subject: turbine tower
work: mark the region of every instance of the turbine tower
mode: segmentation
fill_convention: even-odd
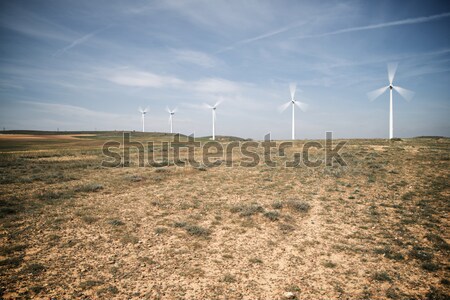
[[[291,100],[288,102],[284,104],[279,107],[280,112],[282,112],[287,109],[291,104],[292,106],[292,140],[295,140],[295,106],[298,106],[302,111],[306,111],[308,105],[305,103],[295,100],[296,84],[297,83],[291,83],[290,86],[290,90]]]
[[[145,114],[147,113],[148,109],[148,107],[147,107],[144,109],[143,110],[140,106],[139,108],[139,112],[141,113],[142,117],[142,132],[145,132]]]
[[[173,117],[175,113],[177,110],[177,108],[176,108],[172,110],[171,110],[167,107],[166,109],[169,114],[170,131],[170,133],[173,133]]]
[[[414,92],[411,91],[398,86],[394,86],[393,83],[394,77],[397,69],[398,63],[389,63],[388,66],[388,75],[389,85],[373,91],[367,94],[371,102],[380,96],[389,88],[390,101],[389,120],[389,139],[392,139],[394,137],[393,132],[393,90],[397,91],[405,100],[409,101],[414,97]]]
[[[212,106],[208,104],[205,104],[206,107],[211,109],[212,111],[212,140],[215,140],[215,128],[216,114],[216,110],[218,106],[219,106],[222,101],[223,100],[219,100],[216,104]]]

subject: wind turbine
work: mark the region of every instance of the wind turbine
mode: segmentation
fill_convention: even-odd
[[[389,88],[390,98],[390,103],[389,126],[389,139],[393,139],[393,90],[396,90],[405,100],[410,101],[414,95],[414,92],[411,91],[398,86],[394,86],[393,83],[394,77],[397,69],[398,63],[389,63],[388,66],[388,73],[389,85],[373,91],[367,94],[371,102],[380,96]]]
[[[219,106],[222,101],[221,98],[220,100],[216,102],[216,104],[212,106],[208,104],[205,104],[206,107],[211,109],[212,111],[212,140],[215,140],[215,129],[216,111],[217,107]]]
[[[173,133],[173,117],[175,113],[177,110],[177,108],[175,108],[172,110],[171,110],[167,107],[166,109],[169,114],[170,131],[170,133]]]
[[[295,140],[295,106],[298,106],[302,111],[306,111],[308,105],[305,103],[295,100],[296,84],[297,83],[291,83],[289,87],[290,87],[291,100],[288,102],[284,104],[279,107],[279,111],[282,112],[287,109],[291,104],[292,106],[292,140]]]
[[[147,107],[144,109],[143,109],[140,107],[139,106],[139,110],[142,115],[142,132],[145,132],[145,114],[147,113],[148,109],[148,107]]]

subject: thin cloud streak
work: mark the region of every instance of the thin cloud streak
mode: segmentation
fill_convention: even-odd
[[[61,49],[60,49],[53,54],[53,56],[59,56],[63,54],[69,50],[79,45],[84,43],[96,35],[105,30],[111,27],[111,25],[108,26],[97,30],[85,35],[82,37],[73,41],[71,44]]]
[[[434,21],[449,17],[450,17],[450,12],[424,17],[412,18],[396,21],[377,24],[348,28],[330,32],[320,34],[310,35],[295,37],[292,39],[301,39],[322,37],[341,34],[351,32],[369,30],[384,28],[388,27],[405,25],[416,24]]]
[[[264,34],[259,35],[255,37],[242,40],[237,42],[230,46],[224,48],[216,52],[216,54],[219,54],[227,51],[234,50],[236,47],[254,42],[260,40],[268,38],[288,31],[292,29],[300,26],[304,24],[305,24],[305,22],[301,22],[301,23],[292,24],[273,31],[268,32]]]

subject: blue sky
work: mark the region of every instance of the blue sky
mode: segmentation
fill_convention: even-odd
[[[276,108],[289,100],[289,82],[298,82],[297,99],[310,105],[306,112],[296,111],[296,138],[325,138],[325,131],[333,131],[336,138],[386,138],[388,134],[389,100],[388,92],[370,103],[366,93],[388,84],[386,65],[390,62],[399,62],[394,84],[415,91],[415,96],[409,103],[394,93],[394,135],[401,137],[424,135],[450,135],[450,5],[444,1],[186,1],[60,1],[1,1],[0,10],[0,126],[10,129],[67,130],[141,130],[141,117],[137,107],[150,107],[146,122],[146,131],[169,131],[167,107],[179,107],[174,119],[174,131],[198,136],[211,135],[211,112],[203,107],[203,103],[213,104],[220,99],[224,100],[217,111],[216,134],[262,139],[268,131],[276,139],[290,138],[291,118],[289,109],[280,114]]]

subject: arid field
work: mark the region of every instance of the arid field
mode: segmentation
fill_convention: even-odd
[[[287,299],[450,299],[449,226],[450,138],[420,138],[397,140],[349,140],[340,153],[348,165],[286,168],[282,163],[287,159],[273,154],[278,167],[269,167],[262,163],[249,169],[238,165],[244,158],[236,151],[233,159],[237,166],[199,167],[179,167],[165,161],[139,167],[135,148],[128,167],[105,168],[100,165],[104,157],[100,147],[108,140],[121,141],[121,132],[58,134],[0,134],[0,293],[4,299]],[[132,140],[151,141],[169,141],[171,135],[132,133]],[[286,150],[287,157],[301,150],[306,141],[295,141],[295,147]],[[158,158],[163,150],[156,144],[150,152]],[[314,158],[323,159],[324,151],[311,149]],[[232,138],[221,141],[225,146]]]

